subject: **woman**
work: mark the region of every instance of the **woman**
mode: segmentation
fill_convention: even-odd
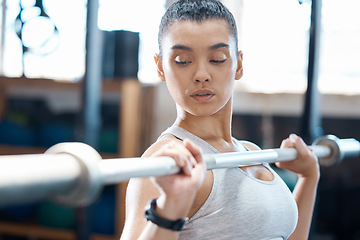
[[[299,178],[293,193],[291,193],[279,176],[267,164],[207,171],[201,153],[210,153],[258,150],[257,146],[249,142],[236,140],[231,136],[232,96],[235,81],[241,79],[243,74],[242,55],[237,46],[237,31],[233,15],[217,0],[180,0],[169,7],[162,19],[159,31],[159,54],[154,57],[160,79],[165,82],[177,108],[177,117],[175,121],[143,155],[144,157],[169,156],[174,158],[182,173],[170,176],[140,179],[133,179],[129,182],[126,199],[126,221],[121,239],[277,239],[307,239],[309,231],[319,177],[319,170],[317,158],[298,136],[293,134],[283,141],[281,147],[295,147],[298,152],[298,158],[290,162],[277,163],[278,167],[290,170],[298,174]],[[145,214],[143,209],[152,201]]]

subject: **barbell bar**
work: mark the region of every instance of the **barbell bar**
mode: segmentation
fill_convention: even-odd
[[[50,148],[43,154],[21,155],[0,156],[0,207],[43,200],[50,198],[62,204],[74,206],[85,206],[90,204],[98,197],[104,185],[115,184],[128,180],[132,178],[169,175],[179,173],[180,170],[173,159],[169,157],[136,158],[102,159],[98,152],[88,145],[81,143],[60,143]],[[203,157],[208,169],[226,168],[294,160],[297,156],[297,151],[291,147],[286,149],[270,149],[255,151],[209,154],[204,154]],[[313,152],[318,158],[321,166],[331,166],[341,162],[343,158],[360,156],[360,143],[354,139],[339,139],[331,134],[317,139],[311,147]]]

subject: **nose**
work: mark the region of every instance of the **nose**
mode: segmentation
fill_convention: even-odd
[[[209,80],[210,79],[206,79],[202,80],[196,79],[195,82],[200,82],[198,83],[203,82],[208,82]]]
[[[200,64],[197,64],[194,75],[194,82],[200,83],[201,82],[209,82],[211,78],[211,75],[208,69],[207,68],[206,64],[202,63],[198,63]]]

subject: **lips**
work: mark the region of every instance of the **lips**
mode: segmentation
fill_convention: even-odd
[[[202,102],[210,100],[215,94],[212,90],[206,89],[198,89],[200,90],[195,90],[190,96],[197,101]]]

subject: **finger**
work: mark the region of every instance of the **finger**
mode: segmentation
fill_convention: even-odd
[[[184,142],[185,147],[191,152],[194,157],[195,165],[193,171],[192,169],[193,175],[200,185],[199,186],[201,185],[205,177],[207,168],[206,165],[205,161],[203,159],[202,153],[200,148],[198,146],[188,139],[185,139]]]
[[[192,158],[192,156],[190,152],[185,148],[183,144],[177,142],[173,142],[164,146],[164,147],[159,154],[163,156],[168,156],[174,159],[177,165],[185,175],[191,175],[191,168],[192,170],[191,162],[190,158]]]
[[[176,156],[177,160],[176,158],[177,163],[183,174],[191,176],[191,171],[193,167],[191,162],[193,161],[191,159],[193,158],[190,152],[185,148],[183,144],[177,144],[173,151],[175,151],[177,155]]]
[[[283,140],[280,147],[283,148],[289,148],[293,147],[293,145],[289,138],[287,138]]]
[[[178,150],[180,154],[179,156],[181,159],[182,166],[181,167],[182,172],[186,175],[191,175],[192,170],[195,166],[196,165],[196,161],[193,156],[191,152],[187,149],[183,143],[178,145]]]
[[[184,146],[189,152],[191,156],[190,157],[190,162],[191,168],[195,168],[197,164],[197,160],[194,158],[197,157],[195,153],[196,151],[196,147],[198,147],[194,145],[190,140],[186,139],[183,142]]]
[[[191,141],[189,139],[185,139],[184,141],[184,145],[192,155],[194,160],[196,161],[195,164],[200,164],[204,163],[202,155],[201,149]]]
[[[305,156],[309,155],[310,151],[309,148],[302,139],[302,138],[294,134],[291,134],[289,137],[289,138],[293,145],[297,150],[299,155],[301,156]]]

